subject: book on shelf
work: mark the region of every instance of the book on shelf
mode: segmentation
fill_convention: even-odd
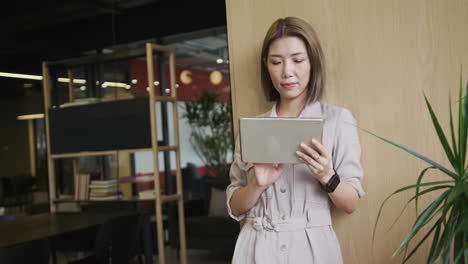
[[[149,190],[140,191],[138,195],[140,199],[155,199],[155,190],[153,189],[147,189]]]
[[[111,179],[109,180],[92,180],[90,186],[93,187],[104,187],[118,185],[119,183],[120,182],[116,179]]]
[[[92,180],[89,186],[89,199],[92,200],[114,200],[119,198],[120,196],[119,183],[117,179],[111,179],[107,180]]]
[[[115,195],[98,196],[90,196],[90,199],[88,200],[100,201],[113,200],[117,200],[123,197],[119,194],[113,194]]]
[[[89,190],[90,174],[84,173],[80,173],[75,176],[75,193],[74,198],[77,200],[87,200],[87,199],[89,195]]]
[[[90,192],[90,196],[100,196],[113,195],[120,192],[118,188],[113,188],[111,189],[91,189]]]

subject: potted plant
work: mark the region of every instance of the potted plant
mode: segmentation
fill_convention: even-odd
[[[440,259],[445,263],[467,263],[468,253],[468,172],[466,164],[468,120],[468,101],[466,97],[468,93],[468,82],[465,91],[465,96],[463,92],[462,78],[460,75],[460,86],[458,99],[458,130],[455,126],[452,111],[452,104],[449,97],[450,129],[450,141],[446,136],[430,103],[425,95],[425,101],[435,129],[447,157],[451,164],[451,168],[447,168],[428,158],[399,144],[374,134],[372,132],[366,131],[376,137],[413,155],[431,165],[420,172],[415,184],[404,187],[395,191],[384,200],[380,207],[373,231],[373,242],[375,236],[375,232],[383,207],[388,199],[402,192],[411,190],[415,192],[407,203],[415,202],[417,218],[411,229],[393,255],[398,254],[404,247],[405,251],[403,263],[407,262],[426,240],[432,235],[432,240],[429,254],[427,258],[427,263],[433,263]],[[426,172],[432,169],[438,170],[447,176],[447,180],[439,181],[424,181]],[[439,192],[434,200],[422,211],[418,211],[418,199],[423,195]],[[411,250],[407,253],[409,242],[413,240],[416,234],[420,233],[423,227],[428,227],[428,230]]]
[[[228,161],[229,155],[233,152],[232,134],[231,107],[231,103],[219,103],[217,100],[218,96],[217,92],[205,91],[200,94],[195,102],[185,102],[184,106],[185,110],[183,117],[186,118],[191,127],[190,142],[198,156],[207,166],[210,170],[218,176],[227,177],[230,167]]]

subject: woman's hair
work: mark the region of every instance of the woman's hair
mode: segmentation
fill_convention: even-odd
[[[280,38],[287,37],[297,37],[304,41],[311,66],[310,78],[307,89],[308,99],[308,103],[314,102],[319,100],[323,97],[325,88],[325,82],[326,78],[325,73],[325,62],[321,46],[317,34],[310,24],[299,18],[293,17],[279,18],[272,24],[267,32],[263,42],[261,57],[261,71],[262,87],[267,100],[272,101],[278,101],[280,96],[274,87],[269,74],[267,66],[267,59],[271,43]]]

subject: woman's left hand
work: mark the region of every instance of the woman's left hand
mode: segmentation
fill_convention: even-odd
[[[309,144],[301,143],[298,151],[295,152],[301,162],[308,166],[311,171],[317,180],[321,182],[322,185],[325,185],[328,181],[335,173],[333,169],[330,164],[330,157],[326,151],[323,145],[316,139],[312,139]]]

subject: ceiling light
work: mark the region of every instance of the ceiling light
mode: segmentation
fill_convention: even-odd
[[[134,79],[130,82],[133,84],[137,84],[138,82],[138,80],[136,79]]]
[[[85,86],[81,86],[80,89],[81,91],[85,91],[86,89],[86,87]]]
[[[130,90],[131,89],[131,85],[126,85],[125,89]]]
[[[192,75],[191,71],[187,70],[183,70],[180,74],[180,79],[182,83],[188,85],[186,84],[191,84],[192,82],[192,80],[191,75]]]
[[[73,83],[84,84],[86,83],[86,80],[80,79],[73,79]],[[68,78],[58,78],[59,83],[60,82],[69,83],[70,81],[70,79]]]
[[[42,80],[44,78],[40,75],[36,75],[20,74],[12,73],[0,72],[0,77],[16,78],[21,79]],[[103,88],[110,87],[115,87],[126,88],[128,84],[124,83],[114,82],[104,82],[102,86]],[[86,84],[86,80],[84,79],[72,79],[74,84]],[[69,83],[71,79],[67,78],[60,77],[56,79],[58,82]],[[136,84],[138,80],[134,79],[132,83]],[[101,83],[98,81],[96,81],[96,85],[98,85]],[[155,85],[159,85],[159,81],[158,83],[156,80]]]
[[[219,64],[223,63],[223,59],[218,59],[215,61]]]
[[[100,86],[103,88],[107,88],[107,84],[105,83],[104,83]]]
[[[154,81],[154,85],[157,86],[160,84],[159,81]]]
[[[28,115],[23,115],[17,116],[17,120],[24,120],[37,119],[44,118],[44,114],[32,114]]]
[[[217,85],[221,83],[223,79],[222,73],[219,71],[212,71],[210,74],[209,78],[211,83],[215,85]]]
[[[107,87],[115,87],[126,88],[127,84],[126,83],[110,82],[104,82],[103,85],[105,85]]]
[[[8,73],[4,72],[0,72],[0,77],[16,78],[23,79],[41,80],[43,79],[43,77],[38,75],[32,75],[22,74]]]
[[[169,94],[170,93],[170,89],[168,88],[166,88],[165,91],[166,94]]]

